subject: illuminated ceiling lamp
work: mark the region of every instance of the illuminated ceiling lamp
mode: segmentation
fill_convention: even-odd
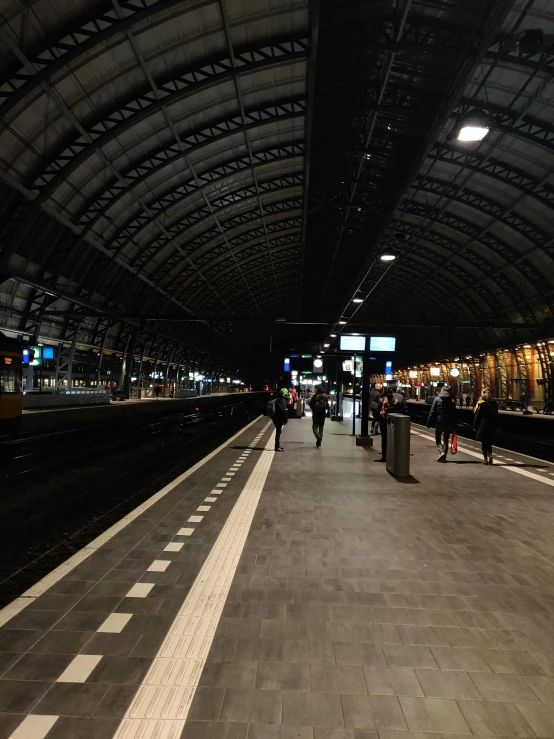
[[[397,257],[397,255],[393,252],[389,250],[388,250],[379,255],[380,262],[381,261],[387,263],[393,262]]]
[[[455,134],[456,139],[461,142],[477,142],[483,140],[489,132],[491,127],[488,119],[482,112],[475,111],[463,117],[457,127]]]

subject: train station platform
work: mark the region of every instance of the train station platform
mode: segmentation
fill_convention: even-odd
[[[355,446],[348,423],[327,423],[322,449],[316,449],[309,419],[291,420],[282,432],[283,453],[272,452],[272,424],[260,417],[119,522],[0,613],[0,739],[429,739],[433,736],[554,737],[554,465],[501,451],[493,468],[482,465],[477,447],[464,439],[459,453],[448,465],[437,465],[433,439],[424,428],[412,427],[412,477],[401,481],[390,476],[374,450]]]

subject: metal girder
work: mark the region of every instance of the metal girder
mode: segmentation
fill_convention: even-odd
[[[491,276],[495,271],[490,261],[484,259],[484,255],[488,252],[500,257],[503,261],[503,266],[508,267],[513,266],[516,260],[521,259],[521,254],[506,243],[487,232],[483,234],[470,222],[460,218],[446,210],[433,216],[433,221],[458,232],[471,239],[470,243],[475,243],[485,248],[478,251],[466,245],[456,242],[442,233],[437,233],[430,227],[422,236],[423,229],[416,223],[401,221],[395,226],[395,231],[403,233],[416,240],[422,238],[437,244],[448,242],[452,256],[465,258],[474,263],[482,261],[484,271]],[[527,284],[536,292],[549,289],[550,284],[541,271],[535,268],[532,261],[525,272],[519,271],[518,285],[513,283],[510,291],[515,290],[520,292],[519,283],[523,277]],[[413,202],[404,214],[427,219],[432,208],[420,203]],[[525,299],[530,297],[521,295]]]
[[[215,226],[208,229],[186,244],[186,249],[179,248],[147,275],[147,279],[155,284],[160,284],[164,276],[172,273],[175,267],[185,262],[189,262],[189,268],[195,272],[197,268],[195,250],[200,249],[208,242],[218,243],[228,253],[233,244],[231,231],[242,225],[259,219],[258,209],[237,214]],[[125,281],[127,286],[131,285],[144,268],[151,263],[158,252],[165,247],[172,245],[175,238],[180,237],[188,230],[189,226],[178,229],[175,225],[172,231],[161,234],[148,248],[143,250],[133,261],[134,275],[129,275]],[[293,210],[300,207],[298,199],[293,198],[267,204],[266,211],[271,215],[279,215]],[[99,279],[98,284],[102,282],[103,276],[110,275],[112,268],[111,263],[107,261],[104,271]],[[120,282],[114,288],[120,296],[126,295],[126,287]],[[273,231],[273,224],[268,224],[268,230]],[[222,228],[225,234],[225,240],[222,235]]]
[[[523,170],[507,164],[501,160],[475,152],[462,151],[443,145],[439,145],[428,154],[429,158],[466,168],[516,188],[528,196],[536,199],[551,208],[554,204],[554,188],[546,181],[531,177]]]
[[[437,178],[424,177],[414,180],[414,188],[443,197],[455,200],[478,210],[510,227],[535,245],[543,247],[550,257],[554,256],[554,245],[549,246],[550,236],[519,214],[512,211],[506,213],[507,208],[484,195],[464,188],[459,193],[457,186]]]
[[[37,202],[42,202],[52,195],[63,180],[97,150],[134,125],[189,95],[198,93],[215,85],[232,79],[235,74],[255,73],[259,70],[294,62],[306,58],[308,51],[308,41],[304,33],[296,37],[291,37],[280,40],[269,40],[265,43],[236,50],[237,70],[233,71],[233,64],[228,54],[204,60],[198,67],[184,69],[179,73],[173,73],[166,78],[155,81],[159,95],[154,95],[150,86],[145,86],[141,94],[135,95],[114,109],[109,114],[86,127],[85,133],[68,142],[55,154],[53,159],[29,178],[27,187],[41,191]]]
[[[263,270],[267,268],[267,251],[264,249],[260,249],[259,244],[257,249],[249,249],[249,254],[241,254],[239,265],[241,271],[254,263],[255,267]],[[237,268],[235,263],[228,259],[221,265],[221,269],[213,276],[222,291],[235,280],[234,276],[229,280],[225,281],[226,276],[235,272]],[[287,244],[271,250],[276,260],[281,260],[283,257],[301,259],[301,245],[298,241],[294,244]],[[190,300],[191,306],[196,304],[198,298],[203,298],[203,292],[200,280],[196,280],[196,285],[195,282],[189,284],[186,289],[191,291]]]
[[[112,246],[118,252],[122,252],[130,244],[137,246],[135,239],[142,229],[156,223],[156,218],[161,212],[167,217],[167,209],[181,202],[187,203],[189,192],[180,197],[176,194],[166,199],[171,204],[165,207],[150,208],[156,211],[156,216],[149,216],[144,213],[132,220],[111,239]],[[225,194],[211,199],[214,210],[219,213],[224,213],[225,209],[238,203],[259,197],[255,184],[248,184],[231,191],[225,191]],[[303,179],[302,171],[296,171],[263,180],[258,183],[259,190],[265,194],[277,192],[297,187],[302,187]],[[171,225],[166,225],[167,232],[172,235],[185,233],[188,228],[202,221],[210,219],[211,213],[207,205],[195,203],[192,210]],[[145,245],[140,245],[141,251],[148,248],[148,244],[157,239],[155,234],[151,234]],[[139,253],[138,259],[142,261]]]
[[[171,274],[171,280],[163,286],[169,291],[175,290],[175,296],[181,296],[186,289],[189,282],[197,277],[199,269],[215,265],[227,257],[227,253],[220,245],[211,246],[206,251],[203,257],[196,257],[196,270],[186,267],[178,271],[174,270]],[[301,218],[289,219],[268,224],[271,233],[277,236],[269,241],[278,246],[290,243],[301,231]],[[251,245],[255,246],[265,239],[261,225],[255,228],[241,233],[236,237],[229,240],[231,244],[237,251],[239,255],[243,248],[247,248]]]
[[[124,13],[123,19],[115,11],[110,0],[101,3],[88,12],[73,20],[42,41],[34,49],[25,53],[32,65],[25,65],[18,61],[6,69],[1,77],[0,98],[0,117],[4,118],[13,107],[51,76],[77,57],[89,52],[97,45],[105,42],[111,37],[157,14],[182,4],[182,0],[119,0],[119,4]],[[186,8],[182,8],[182,13],[192,12],[211,4],[214,0],[200,0]]]
[[[277,306],[273,296],[267,294],[267,290],[264,289],[267,284],[267,276],[264,274],[260,274],[260,266],[253,266],[247,273],[250,281],[252,290],[258,295],[259,305],[284,310],[288,307],[284,299],[287,294],[293,295],[297,292],[298,286],[296,286],[290,281],[285,285],[284,283],[281,298]],[[276,262],[275,270],[278,277],[282,275],[284,278],[291,273],[299,275],[300,258],[298,257],[293,260],[288,259]],[[216,305],[205,301],[201,301],[202,308],[210,309]],[[237,300],[237,311],[241,310],[246,304],[244,300]],[[240,292],[240,296],[244,298],[244,294]],[[235,282],[240,278],[237,276]],[[233,318],[232,314],[229,319]]]
[[[187,254],[195,263],[198,255],[194,254],[197,250],[208,251],[206,247],[210,244],[209,251],[216,245],[221,238],[218,229],[210,228],[197,236],[187,243]],[[256,209],[236,214],[223,223],[228,235],[228,241],[231,246],[235,244],[233,231],[245,225],[251,227],[254,222],[259,221],[259,213]],[[301,211],[301,198],[291,198],[266,206],[266,210],[273,215],[284,215],[278,222],[290,221],[295,211]],[[166,259],[154,272],[149,274],[150,279],[157,281],[160,275],[170,273],[173,269],[182,259],[181,254],[174,254]],[[158,239],[151,247],[153,255],[161,247]],[[276,231],[274,222],[268,222],[267,227],[270,232]]]
[[[283,247],[289,247],[293,246],[297,247],[301,250],[302,243],[299,237],[298,231],[273,239],[270,239],[270,244],[272,251],[276,251]],[[244,257],[261,249],[259,248],[266,243],[264,236],[258,236],[258,238],[250,240],[234,251],[242,264]],[[220,252],[218,256],[210,259],[206,266],[206,275],[213,279],[217,279],[219,274],[216,270],[220,265],[229,261],[228,253]],[[185,281],[182,280],[175,294],[177,298],[197,283],[200,282],[200,276],[192,272]]]
[[[145,158],[134,160],[131,165],[121,172],[121,179],[111,178],[108,184],[95,192],[79,211],[76,221],[79,225],[93,227],[97,220],[122,197],[154,174],[183,159],[183,152],[179,144],[175,143],[154,151]],[[217,141],[242,132],[242,121],[236,116],[213,122],[181,137],[182,142],[188,154],[192,154]],[[251,110],[246,115],[252,119],[249,128],[260,127],[272,122],[289,120],[305,115],[305,102],[300,99],[280,101],[265,107]],[[278,160],[304,156],[304,140],[291,140],[253,151],[254,162],[260,166]],[[196,176],[204,187],[250,167],[249,158],[234,155],[220,164]],[[187,192],[192,193],[198,189],[195,178],[191,177],[180,186]]]
[[[494,64],[499,65],[507,64],[516,68],[522,68],[536,71],[540,71],[550,76],[554,76],[554,54],[551,52],[546,52],[534,54],[520,54],[519,51],[511,53],[501,52],[490,50],[485,53],[484,58]]]

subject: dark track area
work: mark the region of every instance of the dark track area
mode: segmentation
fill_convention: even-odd
[[[173,411],[165,405],[159,415],[57,431],[47,434],[28,434],[14,441],[3,441],[0,446],[0,607],[10,602],[133,509],[226,440],[260,413],[262,405],[260,397],[244,397],[215,401],[199,410]]]
[[[542,418],[519,416],[500,413],[500,426],[495,438],[495,445],[517,453],[529,455],[550,462],[554,462],[554,421]],[[473,411],[460,408],[458,412],[458,425],[457,432],[460,437],[475,439],[475,434],[472,426],[473,420]],[[426,427],[430,406],[408,402],[410,416],[414,422]]]

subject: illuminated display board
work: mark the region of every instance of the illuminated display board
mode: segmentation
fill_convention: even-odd
[[[366,347],[366,336],[341,335],[339,345],[340,351],[365,351]]]
[[[396,337],[390,336],[370,336],[370,351],[394,352],[396,347]]]

